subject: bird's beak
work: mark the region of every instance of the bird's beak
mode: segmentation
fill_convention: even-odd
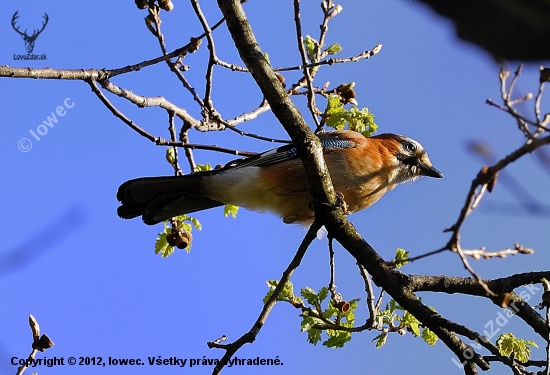
[[[429,161],[419,160],[418,166],[419,170],[419,174],[425,176],[436,178],[443,178],[443,174],[434,167],[433,167]]]

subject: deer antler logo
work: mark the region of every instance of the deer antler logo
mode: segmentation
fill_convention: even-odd
[[[41,29],[39,30],[35,29],[32,35],[27,35],[27,28],[24,32],[20,32],[19,27],[16,27],[16,21],[19,16],[17,10],[13,15],[11,23],[14,30],[21,35],[22,38],[25,42],[25,46],[27,53],[32,53],[34,48],[36,39],[44,29],[48,23],[49,19],[48,15],[45,13],[44,17],[45,21],[44,21]]]

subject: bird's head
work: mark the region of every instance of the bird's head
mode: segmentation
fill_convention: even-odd
[[[394,177],[396,183],[405,182],[412,179],[413,180],[420,176],[424,176],[436,178],[443,178],[443,174],[432,165],[427,153],[419,142],[403,136],[394,134],[382,134],[375,137],[383,140],[388,150],[395,158],[395,163],[397,164],[396,173]]]

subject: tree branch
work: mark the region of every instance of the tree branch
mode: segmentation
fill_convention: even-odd
[[[303,240],[291,262],[288,265],[275,289],[264,306],[259,316],[251,329],[234,342],[229,344],[221,344],[214,342],[208,342],[209,348],[217,348],[226,350],[225,354],[215,367],[213,371],[213,375],[219,374],[235,353],[245,344],[254,342],[269,314],[273,308],[290,277],[294,271],[300,264],[310,244],[316,237],[318,230],[322,227],[318,221],[314,221]]]
[[[469,373],[476,373],[472,361],[483,369],[489,369],[488,363],[478,354],[468,359],[463,356],[466,349],[474,353],[473,349],[460,340],[452,331],[444,327],[452,323],[430,309],[419,301],[410,290],[403,288],[399,282],[399,273],[384,264],[383,260],[369,244],[360,236],[346,219],[341,209],[336,206],[336,197],[328,171],[322,155],[322,149],[318,140],[304,121],[300,113],[291,101],[257,43],[241,6],[237,0],[218,0],[218,4],[226,19],[226,23],[241,57],[269,103],[274,114],[291,137],[306,170],[315,204],[315,215],[327,228],[330,235],[337,239],[373,277],[374,281],[384,289],[403,307],[434,332],[462,361],[466,361]]]

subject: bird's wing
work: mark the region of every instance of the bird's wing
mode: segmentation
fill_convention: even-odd
[[[241,168],[251,166],[263,167],[298,158],[298,153],[296,148],[292,144],[288,144],[262,153],[248,158],[234,160],[228,163],[223,169],[234,168]],[[355,141],[344,138],[341,132],[327,132],[319,135],[319,136],[324,152],[353,147],[357,146]]]

